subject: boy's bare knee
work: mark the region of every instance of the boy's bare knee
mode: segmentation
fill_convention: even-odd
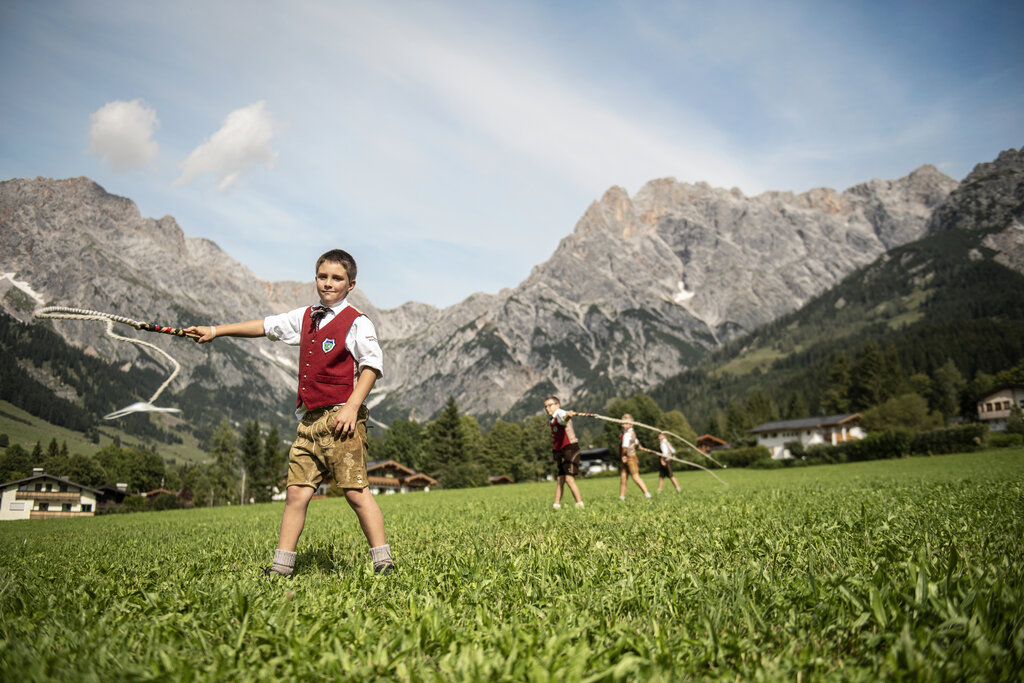
[[[368,502],[373,500],[372,494],[368,488],[362,489],[345,489],[345,496],[346,500],[353,509],[358,509],[366,505]]]
[[[285,502],[286,506],[300,505],[304,505],[309,503],[315,490],[311,487],[294,485],[287,488]]]

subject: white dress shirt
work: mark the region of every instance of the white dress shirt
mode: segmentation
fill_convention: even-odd
[[[352,322],[345,340],[345,347],[352,356],[355,363],[355,380],[364,368],[373,368],[380,378],[383,373],[383,356],[372,321],[364,315],[360,315]],[[303,326],[308,324],[307,306],[281,314],[267,316],[264,320],[264,329],[266,337],[273,341],[281,341],[292,346],[300,344]],[[329,308],[320,324],[321,328],[349,305],[344,299],[333,307]],[[296,413],[300,418],[305,412],[305,408],[302,404]]]

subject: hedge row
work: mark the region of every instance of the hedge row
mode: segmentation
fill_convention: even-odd
[[[762,445],[755,446],[723,450],[717,450],[712,453],[712,457],[720,463],[728,467],[746,467],[763,458],[771,458],[771,450]]]
[[[805,452],[799,443],[787,444],[795,459],[772,460],[769,449],[762,446],[716,451],[713,457],[727,466],[738,467],[769,468],[799,464],[827,464],[864,461],[905,457],[911,455],[930,455],[976,451],[983,447],[988,439],[987,426],[978,424],[971,424],[923,432],[915,434],[905,429],[895,429],[870,434],[865,439],[844,442],[837,445],[818,444],[808,447]],[[1014,445],[1017,440],[1009,439],[1006,443],[993,441],[993,445]]]

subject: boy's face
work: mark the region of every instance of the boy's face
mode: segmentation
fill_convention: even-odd
[[[544,402],[544,407],[546,411],[549,416],[553,415],[555,411],[559,409],[560,405],[559,402],[549,399]]]
[[[346,269],[340,262],[324,261],[317,270],[315,283],[320,300],[323,305],[330,307],[338,303],[345,298],[355,285],[355,280],[350,281]]]

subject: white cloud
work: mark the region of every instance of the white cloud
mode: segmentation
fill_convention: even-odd
[[[218,189],[224,192],[239,180],[241,176],[258,164],[262,164],[267,169],[273,168],[278,153],[269,147],[275,128],[275,123],[265,108],[265,102],[261,101],[232,112],[226,117],[220,129],[202,144],[193,150],[182,164],[182,175],[173,184],[188,184],[203,174],[210,173],[215,177]]]
[[[90,152],[101,157],[116,171],[123,171],[131,168],[148,165],[156,158],[159,145],[151,139],[158,122],[155,110],[146,106],[140,99],[129,101],[114,101],[106,104],[90,116]]]

